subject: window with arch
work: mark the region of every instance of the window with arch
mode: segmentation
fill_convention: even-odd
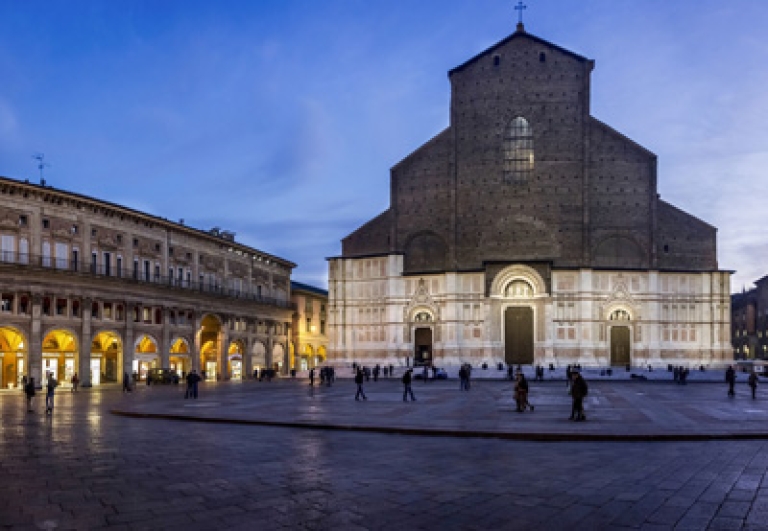
[[[531,285],[527,282],[523,280],[513,280],[507,287],[505,293],[506,297],[524,298],[533,297],[533,289]]]
[[[609,320],[616,321],[630,321],[630,314],[625,310],[619,309],[612,312],[609,317]]]
[[[532,129],[526,119],[522,117],[516,117],[509,125],[505,133],[504,142],[504,172],[505,180],[510,183],[523,182],[527,181],[528,176],[533,169],[534,163],[533,136]]]
[[[432,315],[427,312],[423,312],[423,311],[417,313],[414,318],[415,323],[416,322],[428,322],[432,321]]]

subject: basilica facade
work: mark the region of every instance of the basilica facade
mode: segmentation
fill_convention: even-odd
[[[392,168],[390,207],[343,239],[341,256],[329,258],[329,360],[335,362],[454,365],[464,363],[611,366],[720,365],[733,358],[730,343],[730,272],[718,269],[715,227],[662,200],[657,193],[657,158],[652,152],[590,115],[590,78],[595,62],[528,33],[520,23],[513,34],[449,72],[451,95],[449,126]]]

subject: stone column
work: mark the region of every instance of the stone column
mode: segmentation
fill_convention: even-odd
[[[91,353],[92,331],[91,327],[92,307],[93,299],[87,298],[83,300],[81,312],[82,316],[82,325],[80,341],[78,345],[79,351],[78,375],[82,387],[92,387],[91,366]]]
[[[163,327],[160,341],[162,345],[159,345],[160,353],[160,368],[170,368],[170,350],[171,346],[170,341],[170,336],[169,309],[163,306],[162,311]]]
[[[195,311],[194,316],[194,331],[193,329],[194,344],[192,347],[192,351],[190,354],[192,357],[191,369],[196,370],[199,376],[203,368],[200,365],[201,336],[201,320],[199,311]]]
[[[220,328],[218,338],[219,350],[218,363],[219,367],[218,372],[222,381],[230,380],[230,373],[228,365],[229,330],[229,328],[231,321],[231,317],[225,316],[222,320],[222,324]]]
[[[251,355],[253,347],[254,341],[253,333],[249,328],[247,335],[245,339],[245,348],[243,354],[243,380],[247,379],[251,377],[253,373],[252,355]]]
[[[134,323],[133,319],[135,303],[126,303],[126,311],[125,332],[123,340],[123,374],[127,374],[131,383],[132,381],[133,365],[133,361],[135,353],[134,338]]]
[[[284,336],[286,339],[284,346],[283,363],[283,367],[282,374],[289,375],[292,367],[291,365],[290,342],[290,323],[283,323],[284,332]]]
[[[267,341],[265,357],[265,362],[266,368],[272,369],[274,367],[273,362],[274,332],[274,327],[275,323],[272,321],[265,321],[267,328]]]
[[[42,377],[42,348],[43,336],[41,316],[42,316],[42,296],[39,294],[33,294],[31,298],[32,309],[31,334],[29,340],[26,373],[34,379],[37,388],[41,388],[43,384]]]

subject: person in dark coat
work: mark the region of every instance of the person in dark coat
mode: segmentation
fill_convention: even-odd
[[[566,366],[566,373],[565,371],[566,379],[566,388],[569,389],[572,383],[573,378],[571,365]]]
[[[312,367],[309,372],[309,385],[312,386],[314,385],[315,372],[315,368],[313,367]]]
[[[30,377],[24,385],[24,392],[26,396],[27,408],[27,412],[33,412],[32,405],[32,399],[35,395],[36,391],[35,392],[34,378]]]
[[[54,406],[54,397],[55,389],[58,385],[57,381],[50,372],[48,375],[48,380],[46,386],[46,414],[52,414]]]
[[[363,384],[365,376],[363,370],[358,369],[355,376],[355,382],[357,385],[357,391],[355,397],[355,401],[359,401],[361,395],[363,400],[367,400],[363,388]]]
[[[198,385],[201,379],[199,375],[197,375],[196,370],[192,370],[187,376],[186,380],[187,382],[187,386],[185,394],[185,399],[190,398],[198,399]]]
[[[588,393],[588,386],[586,382],[579,372],[573,372],[572,377],[571,393],[572,397],[572,410],[570,420],[582,421],[587,419],[584,412],[583,401]]]
[[[534,406],[529,403],[528,398],[529,386],[524,374],[519,372],[516,377],[515,391],[517,407],[517,412],[524,412],[528,408],[532,411],[534,410]]]
[[[412,401],[416,401],[415,397],[412,390],[412,369],[407,369],[404,374],[402,378],[402,382],[404,386],[403,397],[403,401],[407,402],[409,394]]]
[[[736,374],[734,369],[731,364],[726,371],[725,375],[725,379],[729,386],[728,393],[728,397],[735,397],[734,385],[735,387]]]
[[[130,378],[127,372],[124,372],[123,381],[123,386],[122,388],[123,392],[131,392]]]
[[[748,385],[749,385],[751,389],[752,397],[754,400],[756,397],[756,390],[758,383],[758,379],[757,375],[753,370],[750,374],[748,380]]]

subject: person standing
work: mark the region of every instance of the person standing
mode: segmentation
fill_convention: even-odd
[[[412,369],[408,368],[405,372],[402,378],[402,382],[404,386],[403,401],[407,402],[409,394],[412,401],[416,401],[415,397],[412,390]]]
[[[735,370],[731,364],[726,371],[725,375],[725,379],[729,386],[728,393],[728,397],[734,397],[735,393],[734,389],[736,377]]]
[[[313,367],[312,367],[309,372],[309,385],[312,386],[314,385],[315,372],[315,368]]]
[[[566,389],[569,390],[572,383],[573,376],[572,372],[571,365],[566,366],[566,374],[565,372],[566,378]]]
[[[359,401],[361,395],[363,400],[367,400],[363,388],[363,384],[365,376],[363,370],[358,369],[355,376],[355,382],[357,385],[357,391],[355,397],[355,401]]]
[[[33,412],[32,405],[32,399],[35,395],[34,378],[30,377],[24,385],[24,392],[26,396],[27,408],[27,412]]]
[[[127,392],[131,392],[131,386],[129,376],[127,372],[124,372],[123,382],[123,386],[122,389],[124,393]]]
[[[187,388],[185,394],[185,399],[190,398],[198,399],[198,385],[201,377],[197,375],[196,370],[193,369],[187,376]]]
[[[79,383],[79,378],[77,372],[75,372],[71,378],[71,392],[77,392],[77,390]]]
[[[749,385],[751,389],[752,397],[754,400],[756,397],[756,390],[758,383],[758,378],[756,372],[753,370],[750,374],[749,378],[748,379],[748,385]]]
[[[374,368],[373,371],[373,376],[374,382],[377,382],[378,380],[381,369],[380,365],[377,363]]]
[[[572,410],[570,420],[582,421],[586,420],[586,416],[584,412],[583,401],[588,393],[588,385],[579,372],[573,372],[571,389],[572,401]]]
[[[466,376],[466,369],[464,365],[462,365],[459,370],[459,373],[458,373],[460,381],[460,390],[465,390]]]
[[[52,414],[54,406],[54,393],[55,389],[58,385],[58,382],[54,378],[52,373],[49,373],[46,388],[46,414]]]
[[[524,374],[520,372],[516,375],[515,393],[518,412],[524,412],[528,407],[532,412],[534,408],[528,401],[528,396],[529,386]]]

